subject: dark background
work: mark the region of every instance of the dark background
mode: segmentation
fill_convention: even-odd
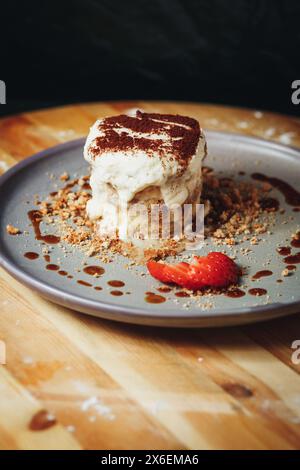
[[[84,0],[21,1],[8,0],[1,3],[0,42],[0,78],[7,83],[7,105],[0,105],[0,114],[7,114],[20,111],[72,102],[102,100],[137,99],[188,100],[236,105],[277,111],[296,115],[300,108],[291,103],[291,81],[300,78],[300,0]]]

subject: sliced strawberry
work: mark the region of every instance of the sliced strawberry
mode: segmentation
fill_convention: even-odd
[[[189,268],[189,264],[184,262],[174,265],[170,265],[157,262],[153,261],[149,261],[147,264],[148,269],[151,275],[162,282],[169,283],[174,283],[179,285],[183,285],[186,281]]]
[[[181,286],[186,286],[189,280],[189,273],[190,265],[187,263],[182,262],[182,263],[177,264],[173,265],[165,265],[167,266],[166,271],[169,278],[169,282],[177,284]]]
[[[151,260],[152,261],[148,261],[147,266],[150,273],[153,277],[161,281],[162,282],[166,283],[170,282],[168,276],[166,272],[167,265],[165,264],[156,262]]]
[[[147,265],[151,275],[162,282],[169,283],[173,283],[192,290],[196,290],[205,287],[224,287],[237,282],[239,274],[238,266],[227,256],[219,252],[213,252],[204,257],[199,257],[195,256],[191,264],[183,262],[175,265],[160,263],[153,261],[149,261]]]
[[[233,260],[226,255],[222,253],[218,252],[211,252],[205,257],[199,257],[195,256],[193,261],[191,265],[191,269],[195,272],[195,276],[200,276],[205,285],[213,287],[224,287],[237,282],[239,274],[239,269]]]

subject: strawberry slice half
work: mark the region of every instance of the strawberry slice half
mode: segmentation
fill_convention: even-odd
[[[229,285],[237,283],[239,275],[239,268],[233,260],[226,255],[220,252],[211,252],[205,257],[201,257],[195,256],[190,266],[191,270],[195,273],[196,276],[201,277],[202,281],[206,286],[215,287],[225,287]]]
[[[174,265],[152,261],[147,262],[148,270],[153,277],[164,283],[172,283],[191,290],[197,290],[206,287],[225,287],[231,284],[237,283],[239,275],[239,268],[232,259],[220,252],[211,252],[205,257],[195,256],[191,264],[183,262]]]
[[[155,278],[165,283],[174,283],[180,285],[184,285],[187,281],[187,276],[189,271],[190,265],[184,262],[174,265],[166,264],[158,262],[153,261],[149,261],[147,264],[148,269],[151,275]]]

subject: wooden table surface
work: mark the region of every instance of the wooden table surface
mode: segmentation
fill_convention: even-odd
[[[7,364],[0,367],[0,449],[283,449],[300,448],[300,365],[293,364],[291,343],[300,337],[300,315],[252,326],[222,329],[180,331],[133,326],[98,320],[48,302],[14,280],[5,271],[0,271],[0,339],[6,343]],[[44,110],[5,118],[0,121],[0,168],[2,172],[15,163],[40,150],[85,135],[96,118],[122,112],[134,106],[148,111],[187,114],[198,118],[204,128],[250,134],[300,147],[300,122],[293,118],[255,111],[187,103],[143,102],[115,102],[86,104]],[[47,429],[32,430],[32,419],[41,409],[49,412]]]

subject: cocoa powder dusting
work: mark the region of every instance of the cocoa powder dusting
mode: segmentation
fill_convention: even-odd
[[[176,115],[168,115],[148,113],[143,113],[138,111],[135,117],[124,115],[115,116],[106,118],[101,121],[99,128],[104,135],[96,138],[92,143],[89,150],[94,157],[98,156],[107,151],[118,151],[141,150],[149,154],[155,151],[162,157],[171,154],[179,161],[181,166],[186,166],[190,158],[195,154],[200,136],[200,130],[199,123],[194,119],[187,117]],[[151,139],[151,134],[155,134],[168,137],[159,139]],[[144,136],[144,134],[150,134],[149,138]]]

